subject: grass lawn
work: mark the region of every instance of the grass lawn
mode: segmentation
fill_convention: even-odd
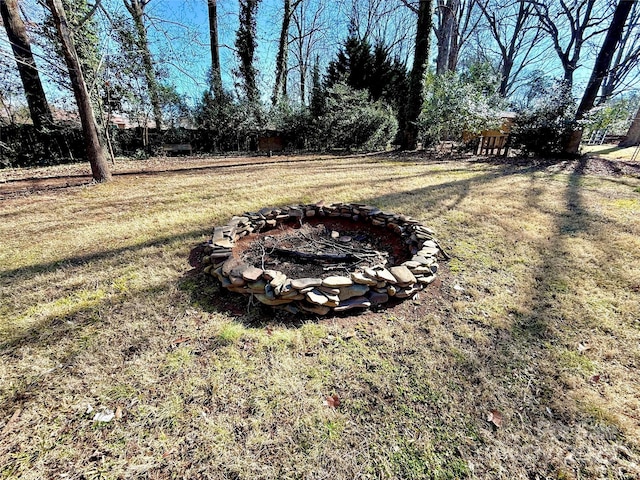
[[[491,161],[386,155],[187,159],[119,164],[111,184],[85,185],[88,165],[0,172],[0,478],[41,478],[390,479],[638,479],[640,470],[640,174],[598,169],[593,158],[566,162]],[[411,215],[433,229],[453,259],[441,262],[441,279],[411,300],[377,313],[297,320],[223,292],[188,263],[190,255],[216,225],[226,223],[231,216],[267,206],[320,202],[365,202],[393,212]],[[111,413],[109,422],[93,421],[97,414]]]

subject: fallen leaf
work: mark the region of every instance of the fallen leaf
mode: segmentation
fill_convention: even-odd
[[[598,374],[597,374],[590,377],[589,381],[593,384],[599,383],[600,379],[600,375]]]
[[[496,428],[500,428],[502,423],[502,414],[497,410],[493,409],[488,413],[487,417],[487,421],[493,424]]]
[[[123,412],[121,407],[119,406],[118,406],[115,411],[115,418],[119,420],[120,419],[123,417]]]
[[[334,394],[325,398],[324,404],[328,406],[333,408],[337,408],[340,404],[340,400],[338,394]]]
[[[191,340],[191,338],[189,337],[180,337],[173,341],[174,344],[179,344],[187,342]]]
[[[168,451],[167,451],[163,454],[163,458],[166,458],[175,453],[175,451],[176,450],[172,449]]]
[[[2,430],[2,435],[3,437],[12,431],[14,423],[15,424],[16,423],[20,416],[22,412],[22,411],[19,407],[13,414]]]

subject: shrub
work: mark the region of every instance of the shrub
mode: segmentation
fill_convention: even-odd
[[[285,98],[272,108],[268,116],[268,127],[276,130],[284,139],[285,147],[289,147],[301,149],[306,148],[310,127],[311,118],[309,109],[304,106],[293,105]]]
[[[471,77],[450,72],[439,75],[429,72],[427,76],[425,86],[425,98],[421,114],[418,121],[420,134],[424,145],[428,145],[441,140],[460,140],[465,132],[477,134],[486,129],[497,128],[500,124],[500,117],[499,113],[504,107],[504,101],[498,97],[494,89],[490,88],[490,82],[484,80],[481,85]]]
[[[565,143],[577,126],[575,119],[575,104],[570,91],[564,83],[558,82],[548,89],[546,95],[535,101],[530,109],[519,111],[511,133],[511,145],[516,148],[520,148],[524,154],[531,154],[542,157],[547,157],[563,155]]]
[[[314,136],[320,148],[340,148],[370,150],[386,147],[392,140],[396,133],[398,124],[392,109],[381,101],[371,102],[367,90],[356,90],[341,83],[339,83],[327,89],[325,112],[314,123]]]

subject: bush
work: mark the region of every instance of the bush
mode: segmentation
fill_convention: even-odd
[[[460,140],[465,132],[479,134],[482,130],[500,127],[500,112],[504,107],[504,101],[498,97],[495,88],[491,88],[491,82],[486,81],[480,82],[468,75],[459,75],[453,72],[438,75],[431,72],[427,74],[425,89],[425,98],[421,114],[418,120],[420,135],[425,146],[443,140]]]
[[[530,109],[519,112],[511,132],[511,146],[521,149],[524,154],[530,154],[541,157],[548,157],[564,155],[564,148],[568,139],[577,126],[575,119],[575,104],[570,91],[564,83],[560,82],[547,89],[546,95],[535,101]]]
[[[314,132],[314,137],[318,143],[316,147],[321,149],[328,148],[345,148],[350,149],[373,150],[386,147],[393,139],[396,133],[398,126],[393,110],[381,101],[371,102],[367,90],[356,90],[341,83],[327,89],[326,105],[324,113],[316,119],[313,126]]]
[[[285,148],[290,148],[303,149],[307,147],[308,139],[310,133],[311,117],[309,109],[305,106],[298,106],[292,104],[285,98],[272,108],[268,116],[268,127],[276,130],[284,139]]]
[[[240,149],[246,149],[249,137],[257,131],[261,126],[255,116],[255,109],[247,102],[236,101],[229,93],[224,92],[220,99],[216,99],[210,92],[205,92],[201,102],[196,106],[195,119],[197,127],[208,132],[207,138],[202,142],[201,149],[208,152],[225,151]]]

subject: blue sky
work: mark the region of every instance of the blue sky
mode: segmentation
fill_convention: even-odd
[[[207,85],[207,72],[210,67],[210,55],[207,0],[151,0],[147,8],[150,20],[148,29],[152,52],[157,59],[162,60],[169,74],[169,83],[173,83],[192,105],[200,98]],[[277,46],[282,15],[281,0],[262,0],[258,10],[258,45],[255,64],[259,74],[259,84],[265,100],[269,98],[273,82]],[[319,48],[323,55],[323,66],[332,58],[347,33],[348,11],[350,0],[304,0],[309,9],[324,2],[327,6],[322,13],[324,28],[320,40]],[[221,63],[225,88],[232,90],[234,86],[233,70],[236,64],[233,48],[238,21],[238,0],[218,0]],[[46,58],[37,58],[38,63],[49,91],[59,98],[70,97],[69,92],[60,92],[48,79],[48,74],[55,70]],[[408,58],[412,41],[413,20],[407,22],[405,16],[405,27],[396,28],[392,22],[389,31],[393,35],[407,33],[408,40],[404,42],[404,55]],[[587,50],[584,54],[584,67],[578,70],[576,77],[578,87],[587,80],[594,55]],[[559,64],[554,51],[550,49],[543,68],[551,75],[560,75]],[[23,8],[32,21],[37,20],[39,6],[35,0],[22,0]],[[0,51],[5,59],[11,55],[3,30],[0,34]],[[395,15],[412,15],[396,0],[387,0],[385,5],[396,6]],[[110,11],[117,10],[125,11],[121,0],[103,0]],[[107,41],[101,47],[107,52],[116,46]],[[355,5],[365,8],[369,0],[359,0]],[[295,87],[297,74],[292,74],[289,84]],[[432,41],[431,58],[435,58],[436,43]],[[101,23],[107,27],[109,22],[101,15]],[[36,48],[36,53],[45,54]]]

